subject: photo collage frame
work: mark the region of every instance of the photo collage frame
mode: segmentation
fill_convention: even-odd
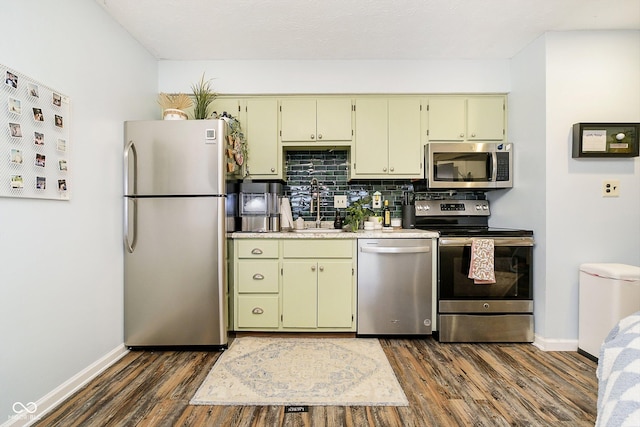
[[[0,156],[0,197],[36,198],[60,200],[70,200],[69,132],[70,118],[70,101],[67,96],[36,81],[0,63],[0,73],[4,80],[0,87],[0,127],[5,128],[0,134]]]

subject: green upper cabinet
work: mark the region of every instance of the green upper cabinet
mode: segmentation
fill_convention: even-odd
[[[505,118],[506,112],[506,99],[502,96],[495,96],[491,97],[470,97],[467,101],[467,127],[469,140],[495,140],[500,141],[506,138]]]
[[[418,97],[400,97],[396,98],[382,97],[376,98],[360,98],[355,100],[355,143],[353,159],[352,177],[363,178],[387,177],[400,178],[413,178],[422,176],[422,147],[423,141],[421,128],[422,124],[422,99]]]
[[[220,97],[222,98],[216,98],[211,104],[208,110],[211,113],[215,112],[220,115],[224,112],[226,112],[239,120],[243,125],[243,118],[240,114],[240,99],[234,98]]]
[[[278,137],[278,102],[276,98],[251,98],[246,100],[246,117],[244,129],[248,148],[248,157],[247,166],[251,177],[261,179],[282,179],[282,155]]]
[[[302,143],[306,145],[310,143],[314,144],[327,142],[336,145],[349,145],[352,140],[352,103],[350,98],[292,98],[281,100],[280,109],[280,135],[282,143],[294,143],[291,145],[298,145]]]
[[[352,177],[386,175],[388,174],[388,106],[386,98],[364,98],[355,100],[355,142],[352,157],[354,164],[352,171]]]
[[[506,135],[506,97],[502,95],[476,96],[450,96],[441,96],[429,97],[428,104],[428,140],[433,141],[500,141],[505,139]]]

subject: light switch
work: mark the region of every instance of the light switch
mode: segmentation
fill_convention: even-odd
[[[619,197],[620,193],[620,184],[619,180],[604,180],[602,187],[602,197]]]

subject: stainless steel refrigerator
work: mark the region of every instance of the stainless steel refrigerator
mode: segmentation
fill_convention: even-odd
[[[221,120],[166,120],[162,121],[133,121],[125,123],[124,168],[124,333],[125,345],[129,347],[185,346],[225,346],[227,342],[227,314],[225,212],[225,155],[227,124]]]

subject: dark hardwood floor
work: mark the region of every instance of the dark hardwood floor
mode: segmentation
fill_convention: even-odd
[[[379,339],[410,403],[410,407],[310,407],[307,413],[284,413],[283,406],[190,406],[189,401],[221,353],[196,351],[132,351],[36,424],[42,426],[347,426],[593,426],[595,422],[597,397],[596,363],[575,352],[544,352],[529,344],[441,344],[430,337],[422,339]]]

